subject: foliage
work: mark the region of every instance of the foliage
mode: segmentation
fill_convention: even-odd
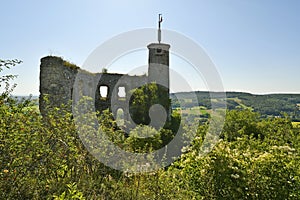
[[[108,69],[106,68],[102,68],[102,72],[103,74],[108,73]]]
[[[0,76],[0,87],[1,97],[0,101],[6,99],[16,86],[16,84],[11,85],[11,81],[17,77],[16,75],[6,74]],[[10,60],[4,60],[0,59],[0,72],[1,72],[5,69],[9,69],[14,66],[18,64],[22,63],[22,61],[16,59]]]
[[[200,148],[202,140],[201,137],[196,138],[190,151],[172,166],[169,170],[179,170],[177,176],[184,184],[184,189],[193,191],[197,199],[298,199],[300,194],[298,189],[300,186],[300,172],[298,164],[300,159],[299,152],[299,130],[293,129],[289,120],[287,119],[258,120],[259,116],[251,111],[229,111],[226,122],[227,126],[225,129],[228,136],[221,139],[212,152],[205,156],[201,156]],[[263,139],[254,137],[254,135],[264,134]],[[232,130],[231,134],[228,133],[231,128]],[[259,134],[255,134],[255,131],[259,131]]]
[[[227,112],[227,114],[225,122],[222,133],[220,137],[230,141],[236,140],[238,137],[242,137],[244,135],[255,136],[253,137],[257,138],[262,135],[261,134],[259,128],[257,127],[257,123],[259,120],[259,114],[248,110],[243,111],[245,112],[240,112],[236,110],[234,110],[230,112]]]
[[[49,109],[47,116],[42,117],[36,109],[31,109],[32,103],[31,99],[18,101],[10,97],[8,91],[1,94],[0,112],[0,199],[299,199],[300,195],[300,151],[300,128],[292,125],[291,121],[288,116],[280,118],[261,118],[260,114],[249,110],[229,111],[226,117],[226,122],[220,140],[211,152],[205,155],[200,150],[208,129],[208,124],[201,124],[197,127],[184,127],[185,135],[192,135],[196,129],[196,136],[190,146],[184,150],[184,154],[170,166],[150,173],[128,173],[115,170],[105,166],[89,153],[78,136],[73,114],[67,112],[63,105],[59,108]],[[100,115],[97,119],[105,134],[117,145],[125,150],[137,152],[147,152],[159,147],[173,136],[170,130],[164,129],[158,131],[142,125],[133,130],[128,137],[124,137],[123,131],[119,129],[111,114],[107,111]],[[137,140],[137,136],[145,136],[149,135],[153,136],[145,140]],[[81,129],[90,132],[93,127],[85,126]],[[180,122],[179,113],[175,113],[173,118]],[[85,115],[86,120],[93,122],[93,117]]]
[[[76,65],[70,62],[64,60],[63,62],[64,66],[68,67],[75,70],[80,68]]]
[[[149,114],[148,114],[151,107],[152,106],[156,104],[159,104],[163,106],[165,110],[169,110],[170,105],[170,101],[168,96],[165,95],[168,94],[168,93],[164,87],[155,83],[149,83],[151,84],[144,85],[139,88],[135,89],[132,93],[130,101],[130,105],[129,110],[131,117],[136,124],[142,124],[147,125],[149,124],[151,120]]]

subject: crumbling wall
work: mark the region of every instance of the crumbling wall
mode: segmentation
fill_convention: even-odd
[[[52,56],[48,56],[41,59],[40,72],[40,92],[39,105],[40,111],[43,116],[47,115],[47,108],[61,107],[63,104],[67,106],[67,111],[72,112],[72,104],[84,96],[88,96],[94,98],[95,110],[101,112],[106,109],[109,109],[116,117],[118,109],[123,110],[125,120],[130,121],[129,111],[130,91],[140,87],[150,82],[155,82],[159,84],[162,81],[169,85],[168,68],[168,59],[161,58],[161,62],[165,62],[166,66],[159,65],[159,68],[153,65],[149,65],[150,69],[148,73],[153,74],[152,78],[145,75],[139,76],[131,76],[126,74],[106,73],[91,73],[81,69],[77,66],[66,61],[59,57]],[[169,111],[169,89],[161,89],[159,93],[161,100],[161,105],[164,106],[167,112]],[[101,86],[107,87],[107,96],[103,97],[100,90]],[[119,88],[125,89],[125,97],[119,97]],[[154,59],[160,60],[161,54],[160,52]],[[166,80],[159,80],[165,76]],[[161,66],[164,68],[161,70]]]
[[[129,113],[129,105],[130,91],[139,87],[147,83],[147,77],[146,75],[140,76],[130,76],[126,74],[117,74],[103,73],[105,74],[101,74],[99,80],[97,88],[96,96],[95,98],[97,99],[95,103],[96,109],[100,111],[109,108],[116,117],[116,114],[118,109],[122,109],[125,113]],[[108,89],[108,93],[106,98],[101,97],[100,94],[100,87],[105,85]],[[123,97],[119,96],[119,90],[121,87],[125,88],[125,96]],[[127,119],[129,117],[127,116],[123,116]]]
[[[72,99],[72,90],[75,79],[79,69],[79,67],[66,61],[59,57],[52,56],[48,56],[41,59],[40,72],[40,87],[39,89],[40,93],[39,102],[39,106],[40,112],[44,115],[46,111],[47,106],[52,107],[59,107],[63,104],[68,105]],[[71,107],[69,105],[69,111],[71,111]]]
[[[52,56],[48,56],[41,59],[40,72],[40,94],[39,103],[40,111],[44,116],[47,112],[47,108],[61,107],[63,104],[68,106],[67,108],[71,113],[72,109],[72,102],[73,98],[79,98],[83,96],[89,96],[95,99],[95,107],[97,111],[102,111],[108,108],[115,116],[118,109],[122,109],[124,113],[128,113],[128,106],[129,98],[128,92],[142,85],[147,83],[148,79],[146,75],[140,76],[130,76],[126,74],[106,73],[98,73],[94,74],[80,69],[79,67],[68,62],[59,57]],[[100,92],[100,86],[107,86],[108,90],[107,97],[101,97]],[[123,98],[118,96],[118,87],[124,87],[127,95]],[[114,98],[115,105],[111,105],[112,98]],[[74,86],[79,88],[73,88]],[[77,81],[75,85],[73,84]]]

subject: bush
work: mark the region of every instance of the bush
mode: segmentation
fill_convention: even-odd
[[[48,109],[48,115],[43,117],[34,107],[30,99],[18,101],[10,97],[9,83],[6,88],[0,95],[0,199],[165,199],[299,199],[300,193],[300,167],[300,129],[293,126],[288,118],[260,119],[259,114],[249,111],[232,111],[228,112],[223,132],[219,142],[211,152],[204,156],[201,153],[201,148],[208,129],[206,124],[196,127],[182,128],[188,138],[195,129],[198,133],[190,146],[184,148],[184,154],[170,166],[151,173],[130,174],[126,172],[118,171],[105,166],[90,154],[79,138],[72,114],[67,112],[63,105],[59,108]],[[119,147],[129,151],[138,152],[147,152],[161,147],[171,140],[178,125],[171,124],[169,129],[158,130],[142,125],[131,131],[129,137],[125,137],[124,132],[117,127],[116,123],[108,111],[95,118],[88,113],[82,116],[91,122],[97,120],[107,136]],[[84,131],[99,134],[94,126],[81,126]],[[153,136],[142,140],[136,139],[143,134],[150,134]],[[181,118],[175,114],[173,120],[178,123]]]

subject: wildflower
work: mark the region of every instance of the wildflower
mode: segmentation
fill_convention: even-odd
[[[231,177],[235,179],[238,179],[240,176],[237,174],[231,174]]]

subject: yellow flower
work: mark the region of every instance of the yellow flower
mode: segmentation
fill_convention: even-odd
[[[10,171],[6,169],[3,170],[4,173],[8,173]]]

